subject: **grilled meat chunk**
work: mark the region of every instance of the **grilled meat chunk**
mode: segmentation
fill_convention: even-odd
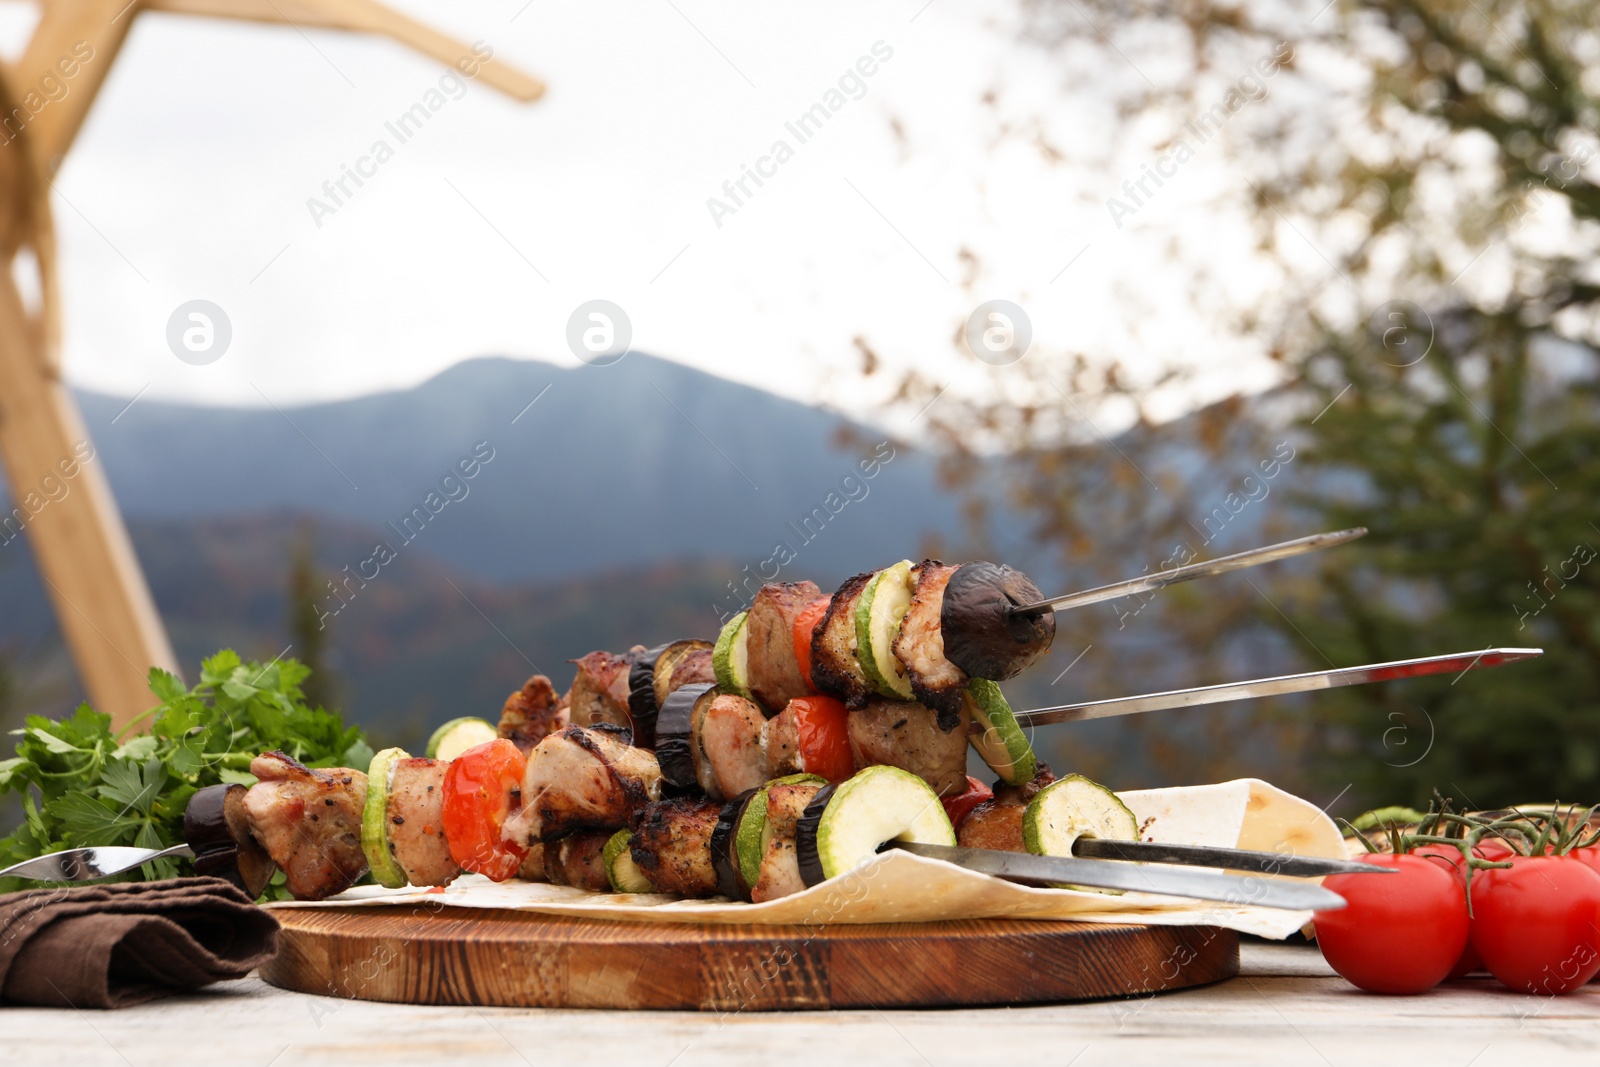
[[[768,779],[785,776],[803,771],[795,712],[791,707],[786,706],[780,713],[767,722],[765,747],[766,763],[766,775]]]
[[[536,673],[528,679],[520,691],[510,694],[505,702],[498,727],[499,736],[512,740],[526,755],[544,738],[564,728],[568,723],[568,713],[547,677]]]
[[[758,702],[772,712],[781,711],[792,698],[812,692],[800,672],[794,648],[793,630],[796,617],[802,609],[822,596],[820,589],[809,580],[795,583],[772,583],[762,586],[752,602],[745,624],[749,688]]]
[[[767,759],[763,743],[767,721],[758,704],[734,694],[716,693],[698,703],[695,711],[700,717],[693,735],[694,741],[692,748],[697,778],[706,794],[715,799],[729,799],[748,789],[756,788],[766,781]]]
[[[763,834],[763,851],[757,883],[751,887],[751,900],[756,903],[781,898],[801,891],[807,888],[800,872],[796,846],[796,831],[798,820],[820,788],[813,785],[771,785],[767,791],[766,825]]]
[[[530,754],[522,786],[522,810],[505,825],[506,838],[526,843],[551,840],[579,829],[631,826],[643,806],[660,796],[660,770],[654,753],[631,746],[627,731],[603,725],[588,728],[571,726],[542,740]]]
[[[321,900],[347,889],[368,869],[359,837],[367,786],[366,774],[349,768],[310,769],[282,752],[274,751],[255,756],[249,769],[259,780],[245,796],[245,810],[251,833],[285,874],[289,892],[299,900]]]
[[[948,729],[942,725],[943,716],[923,704],[873,699],[861,710],[850,712],[847,722],[848,737],[852,755],[858,767],[881,764],[898,767],[921,777],[941,796],[951,796],[964,791],[967,786],[965,771],[968,742],[967,713],[959,705],[955,723]]]
[[[946,658],[941,620],[946,587],[958,568],[935,560],[924,560],[913,569],[914,585],[912,600],[893,645],[894,654],[905,668],[916,700],[939,711],[941,726],[946,730],[955,721],[968,678],[964,671]]]
[[[688,897],[705,897],[717,892],[717,876],[712,864],[710,843],[722,806],[720,802],[702,798],[679,797],[649,805],[631,840],[630,853],[634,863],[659,892]]]
[[[538,882],[545,882],[549,880],[546,871],[546,850],[548,846],[540,841],[529,844],[527,853],[517,873],[518,878],[525,881]]]
[[[617,655],[603,651],[595,651],[571,662],[578,668],[568,695],[568,707],[571,725],[586,726],[607,723],[632,730],[632,719],[629,710],[629,675],[632,659],[629,655]]]
[[[857,659],[857,643],[855,623],[855,609],[862,591],[875,572],[864,572],[847,580],[833,597],[827,611],[813,632],[811,676],[818,689],[841,700],[852,709],[862,707],[872,694]]]
[[[546,880],[553,884],[569,886],[593,892],[610,892],[610,884],[603,859],[603,850],[614,830],[579,831],[546,844],[543,849]]]
[[[1026,806],[1038,792],[1056,779],[1047,766],[1040,764],[1035,778],[1019,786],[997,784],[994,797],[974,808],[958,826],[958,842],[961,846],[1019,852],[1026,852],[1022,831],[1023,816]]]
[[[410,884],[417,886],[442,886],[450,884],[462,871],[451,856],[442,821],[443,780],[447,762],[424,758],[403,758],[395,761],[391,769],[386,814],[391,851]]]

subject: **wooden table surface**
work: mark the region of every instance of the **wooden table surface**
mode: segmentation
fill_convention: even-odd
[[[1472,980],[1416,998],[1364,996],[1331,974],[1313,948],[1246,942],[1241,977],[1215,986],[1150,998],[1016,1009],[717,1015],[686,1013],[433,1008],[331,999],[281,991],[253,978],[215,987],[207,993],[115,1012],[0,1008],[0,1064],[155,1067],[205,1062],[233,1067],[328,1065],[362,1067],[453,1062],[482,1067],[543,1067],[554,1064],[666,1067],[706,1064],[748,1067],[790,1063],[936,1067],[999,1063],[1046,1067],[1205,1063],[1371,1067],[1393,1063],[1475,1067],[1509,1063],[1519,1067],[1600,1063],[1600,982],[1568,998],[1541,998],[1512,994],[1487,979]]]

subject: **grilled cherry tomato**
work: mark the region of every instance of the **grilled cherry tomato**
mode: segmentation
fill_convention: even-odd
[[[1344,978],[1369,993],[1418,994],[1434,987],[1452,971],[1468,941],[1469,926],[1464,889],[1451,868],[1437,859],[1412,855],[1373,854],[1361,858],[1365,862],[1397,869],[1394,875],[1346,874],[1327,877],[1322,885],[1346,898],[1347,908],[1315,914],[1316,940],[1326,961]]]
[[[797,613],[793,627],[792,638],[795,652],[801,674],[808,686],[815,688],[811,678],[811,651],[813,631],[826,612],[831,601],[831,597],[823,597],[811,603]]]
[[[465,870],[481,873],[495,881],[504,881],[516,873],[527,853],[527,848],[503,838],[503,825],[519,805],[520,790],[526,767],[526,758],[512,741],[499,738],[468,749],[449,763],[443,780],[442,823],[452,858]]]
[[[993,799],[993,791],[979,779],[968,776],[966,789],[959,794],[942,798],[942,803],[953,827],[959,829],[961,823],[972,810],[980,804]]]
[[[1600,972],[1600,874],[1567,856],[1511,856],[1512,868],[1475,871],[1473,882],[1472,943],[1489,972],[1505,985],[1520,992],[1551,995],[1575,991]]]
[[[795,698],[788,705],[794,711],[799,750],[804,770],[835,782],[843,781],[855,773],[854,759],[850,749],[847,726],[849,712],[841,702],[831,697],[819,695]]]

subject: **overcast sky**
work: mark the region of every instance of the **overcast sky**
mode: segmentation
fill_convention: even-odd
[[[547,97],[525,106],[470,82],[403,145],[384,127],[438,86],[444,68],[384,39],[173,16],[142,14],[55,186],[65,305],[65,363],[71,381],[97,390],[226,404],[300,403],[408,386],[466,358],[493,353],[576,365],[565,339],[568,316],[584,300],[610,299],[631,317],[634,347],[805,400],[819,399],[826,376],[856,367],[852,338],[864,334],[892,367],[918,362],[960,389],[995,370],[957,352],[951,340],[977,301],[1000,297],[1024,306],[1035,329],[1034,360],[1070,349],[1113,352],[1135,362],[1184,359],[1217,367],[1216,388],[1266,381],[1252,351],[1218,347],[1184,305],[1173,242],[1246,261],[1248,233],[1208,204],[1231,179],[1220,159],[1201,154],[1159,198],[1118,230],[1104,203],[1152,155],[1101,98],[1064,95],[1059,60],[1019,40],[1008,5],[916,0],[779,6],[655,0],[624,4],[483,0],[450,4],[395,3],[548,81]],[[169,352],[165,331],[174,308],[196,298],[220,305],[233,324],[230,349],[217,363],[194,367]],[[877,47],[881,58],[822,129],[803,144],[786,128]],[[394,152],[336,212],[315,218],[307,202],[383,139]],[[794,151],[735,212],[715,220],[706,203],[783,139]],[[1068,157],[1057,164],[1001,126],[1035,122]],[[0,0],[8,53],[27,35],[26,5]],[[983,273],[969,288],[962,248],[977,253]],[[1105,84],[1136,75],[1112,64]],[[1261,282],[1241,267],[1241,293]]]

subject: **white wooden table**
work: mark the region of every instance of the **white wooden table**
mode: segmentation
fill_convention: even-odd
[[[151,1067],[206,1063],[237,1067],[328,1065],[367,1067],[450,1062],[481,1067],[732,1065],[758,1067],[888,1064],[927,1067],[1003,1063],[1033,1067],[1206,1063],[1370,1067],[1423,1064],[1463,1067],[1600,1064],[1600,982],[1571,997],[1544,999],[1510,993],[1484,978],[1418,997],[1398,998],[1363,995],[1332,975],[1314,949],[1254,943],[1244,945],[1241,977],[1212,987],[1145,999],[1012,1009],[717,1015],[670,1013],[437,1008],[337,1000],[281,991],[252,978],[196,995],[117,1012],[0,1008],[0,1064]]]

